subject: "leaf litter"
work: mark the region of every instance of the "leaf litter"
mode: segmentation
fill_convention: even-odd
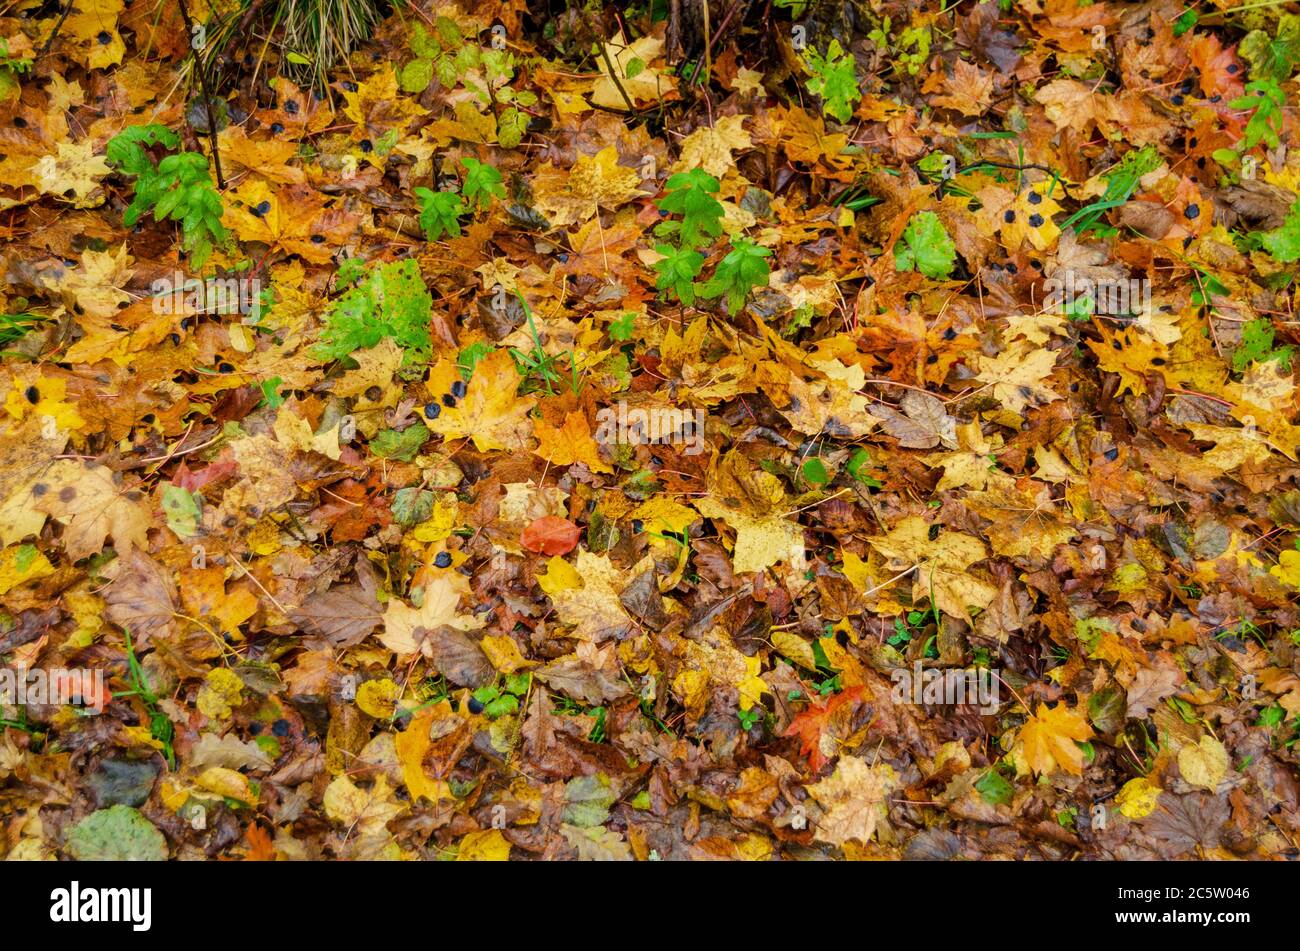
[[[207,69],[213,97],[200,92],[177,5],[78,0],[74,15],[22,1],[0,15],[0,201],[5,211],[0,434],[0,799],[6,858],[317,859],[1273,858],[1296,855],[1300,697],[1300,477],[1295,365],[1300,166],[1294,98],[1300,21],[1285,5],[1210,10],[1173,3],[795,3],[602,6],[513,1],[400,4],[323,84],[269,31],[259,57]],[[48,672],[49,693],[18,696],[14,673]],[[230,29],[229,12],[202,11],[205,27]]]

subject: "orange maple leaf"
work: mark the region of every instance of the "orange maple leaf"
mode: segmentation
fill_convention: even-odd
[[[249,847],[244,856],[244,861],[274,861],[276,853],[270,834],[260,825],[253,823],[245,830],[245,839]]]
[[[797,736],[801,739],[800,754],[807,756],[814,773],[818,772],[829,760],[821,750],[822,733],[833,725],[832,719],[838,712],[841,717],[851,712],[850,705],[861,699],[865,689],[860,684],[846,689],[834,696],[824,705],[813,703],[804,711],[793,718],[784,736]]]

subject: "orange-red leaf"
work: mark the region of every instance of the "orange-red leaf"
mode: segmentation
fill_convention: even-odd
[[[576,547],[581,533],[579,528],[568,520],[551,515],[547,515],[535,520],[525,528],[521,535],[520,542],[525,549],[550,556],[564,555]]]
[[[822,734],[832,725],[833,720],[839,720],[852,711],[850,706],[862,698],[864,689],[860,684],[844,690],[830,699],[825,705],[811,704],[806,710],[794,717],[785,735],[800,737],[800,754],[807,756],[815,774],[828,760],[821,747]]]

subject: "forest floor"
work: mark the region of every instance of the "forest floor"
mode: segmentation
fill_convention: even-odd
[[[0,325],[0,857],[275,859],[1272,858],[1297,855],[1300,715],[1300,438],[1294,360],[1300,234],[1297,4],[1006,2],[742,2],[573,6],[507,0],[403,6],[313,91],[314,54],[235,5],[75,0],[72,11],[20,0],[0,13],[0,229],[5,277]]]

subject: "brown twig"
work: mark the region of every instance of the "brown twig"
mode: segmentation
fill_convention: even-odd
[[[198,48],[193,46],[194,28],[185,0],[178,0],[187,35],[190,41],[195,70],[198,74],[200,90],[204,99],[208,125],[208,131],[218,188],[223,191],[226,186],[219,155],[218,132],[210,93],[208,87],[206,65]]]
[[[632,99],[630,97],[617,74],[615,66],[608,53],[605,42],[602,40],[598,42],[599,50],[609,72],[611,78],[626,104],[629,111],[634,113],[637,111]]]
[[[39,55],[43,56],[49,52],[64,23],[72,10],[73,0],[67,0],[62,13],[53,30],[46,42],[42,48]]]

